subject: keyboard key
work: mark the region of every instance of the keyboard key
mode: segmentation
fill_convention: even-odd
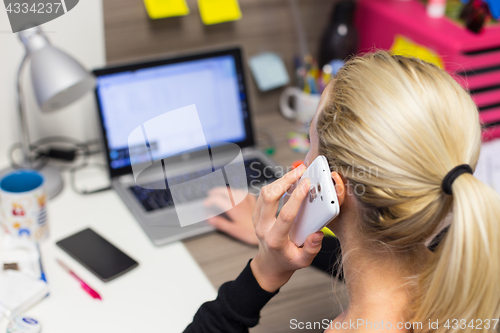
[[[234,188],[243,188],[246,186],[261,186],[272,182],[277,179],[270,168],[256,158],[245,160],[246,179],[242,179],[237,170],[241,169],[241,165],[228,165],[223,168],[226,179],[229,184],[225,184]],[[129,189],[147,212],[151,212],[160,209],[171,207],[175,204],[171,192],[168,188],[164,190],[145,189],[138,186],[131,186]],[[207,178],[192,182],[191,186],[186,186],[180,191],[176,191],[176,202],[188,202],[204,198],[209,190],[215,186],[215,182],[211,181],[211,177],[204,177]],[[202,177],[212,173],[212,168],[207,168],[195,172],[174,177],[168,179],[168,184],[175,185],[188,182]],[[215,167],[216,171],[222,167]]]

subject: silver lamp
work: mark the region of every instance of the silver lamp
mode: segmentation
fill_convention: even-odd
[[[26,53],[19,68],[17,80],[18,103],[19,115],[22,133],[22,138],[23,168],[34,168],[31,156],[30,142],[26,114],[26,106],[23,88],[23,71],[30,64],[30,69],[32,84],[37,103],[43,112],[50,112],[58,110],[72,103],[94,88],[96,79],[74,59],[62,51],[52,46],[39,27],[35,27],[17,33],[25,47]],[[47,165],[39,170],[45,177],[47,193],[50,199],[60,193],[64,185],[60,171]]]

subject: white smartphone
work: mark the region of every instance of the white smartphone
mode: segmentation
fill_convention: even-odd
[[[320,230],[339,214],[340,210],[338,199],[327,160],[324,156],[320,155],[311,163],[302,176],[285,194],[283,198],[283,205],[285,205],[292,193],[302,179],[308,178],[310,182],[310,186],[309,191],[301,206],[289,233],[290,240],[294,242],[299,247],[303,245],[308,236]]]

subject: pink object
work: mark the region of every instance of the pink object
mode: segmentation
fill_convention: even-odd
[[[366,52],[375,49],[390,49],[396,35],[401,35],[410,39],[414,42],[429,48],[441,56],[447,71],[454,76],[461,85],[470,90],[473,98],[478,106],[481,120],[484,127],[483,140],[489,140],[500,136],[500,24],[486,26],[483,32],[479,34],[474,34],[450,19],[445,17],[437,19],[427,16],[425,6],[416,0],[407,1],[391,0],[359,0],[355,20],[359,35],[359,51]]]
[[[78,276],[67,266],[61,261],[57,258],[56,260],[60,266],[79,282],[82,289],[93,298],[96,299],[102,300],[101,296],[84,281]]]

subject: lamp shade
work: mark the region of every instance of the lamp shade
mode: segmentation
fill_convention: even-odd
[[[72,103],[94,88],[95,84],[95,80],[93,76],[86,71],[77,61],[62,51],[47,43],[45,46],[37,50],[31,54],[31,76],[33,88],[37,102],[43,112],[55,111],[64,107]]]

